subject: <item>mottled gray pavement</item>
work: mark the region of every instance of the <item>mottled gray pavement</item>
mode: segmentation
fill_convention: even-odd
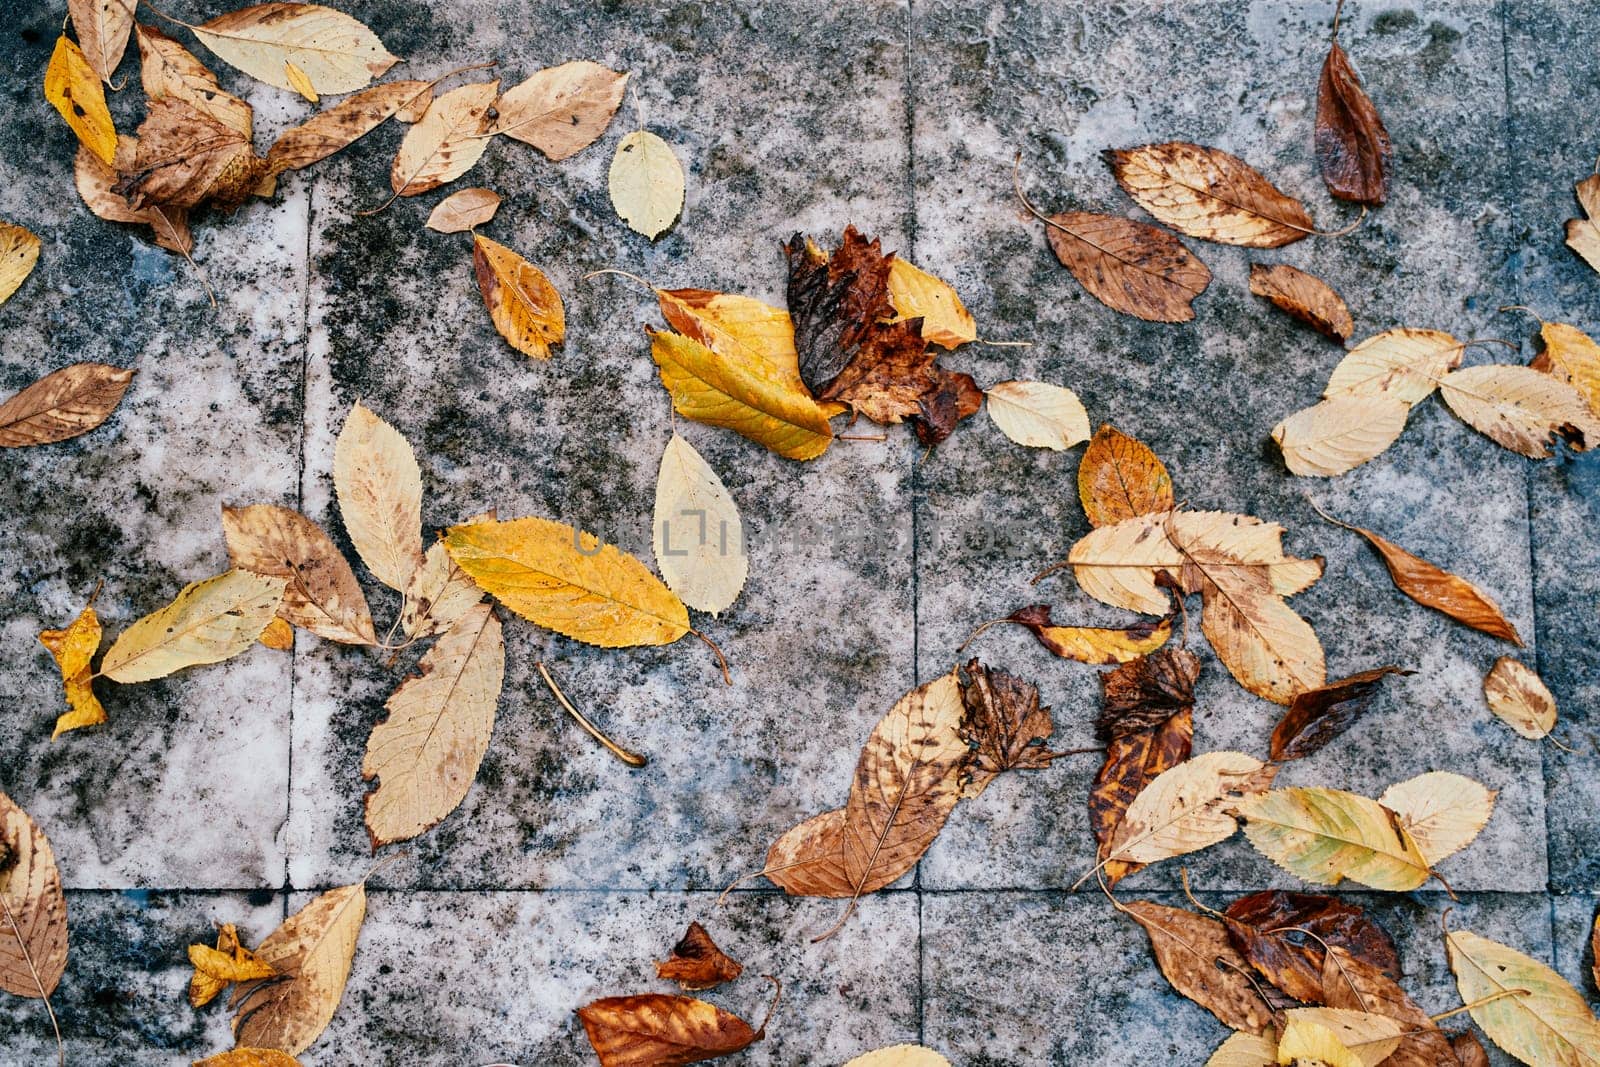
[[[652,483],[671,419],[640,330],[653,308],[600,267],[782,301],[780,239],[798,227],[831,238],[849,221],[958,286],[988,339],[1031,339],[1032,348],[969,347],[945,361],[988,382],[1031,376],[1073,387],[1091,412],[1153,445],[1188,503],[1284,521],[1294,553],[1327,555],[1327,579],[1295,602],[1322,634],[1333,676],[1391,661],[1418,668],[1337,745],[1284,771],[1283,780],[1371,792],[1430,768],[1471,774],[1502,793],[1483,837],[1442,868],[1460,896],[1451,919],[1549,960],[1593,998],[1586,939],[1599,887],[1600,459],[1564,457],[1534,466],[1474,434],[1431,400],[1388,454],[1336,482],[1291,479],[1263,442],[1275,421],[1316,398],[1339,351],[1247,294],[1250,261],[1288,262],[1320,273],[1348,298],[1361,337],[1400,324],[1530,341],[1530,320],[1496,313],[1513,302],[1592,331],[1600,327],[1600,279],[1561,244],[1574,182],[1594,167],[1600,11],[1588,2],[1350,2],[1343,39],[1396,140],[1393,198],[1352,236],[1263,253],[1190,242],[1216,275],[1192,325],[1159,327],[1114,314],[1083,294],[1010,198],[1013,153],[1042,207],[1135,212],[1097,158],[1100,148],[1182,138],[1233,150],[1302,198],[1325,229],[1349,219],[1317,178],[1310,130],[1331,2],[889,3],[492,4],[486,0],[348,0],[418,78],[495,57],[508,84],[549,63],[588,57],[633,72],[633,97],[690,174],[685,218],[653,246],[624,229],[605,198],[604,169],[630,112],[593,148],[562,164],[499,142],[468,179],[508,198],[488,232],[544,267],[567,300],[570,339],[550,364],[531,365],[500,342],[478,302],[464,239],[421,229],[437,192],[359,217],[382,199],[399,130],[387,128],[228,219],[201,220],[196,254],[222,301],[214,313],[185,263],[86,213],[71,188],[72,137],[38,94],[60,6],[25,0],[7,10],[0,213],[44,238],[39,270],[0,313],[0,392],[78,358],[141,367],[108,425],[77,442],[0,454],[0,783],[52,836],[69,889],[73,959],[56,1000],[72,1064],[169,1064],[226,1047],[226,1014],[186,1007],[184,946],[229,920],[255,941],[309,894],[369,869],[358,768],[367,732],[406,668],[301,634],[292,656],[259,648],[225,665],[104,692],[111,724],[50,742],[58,685],[36,631],[68,621],[97,583],[108,633],[225,565],[218,505],[267,501],[301,507],[349,547],[331,500],[332,435],[357,397],[396,424],[418,447],[430,528],[490,507],[581,522],[647,557]],[[715,895],[791,823],[843,801],[860,741],[899,692],[947,668],[973,624],[1042,596],[1066,618],[1112,619],[1064,580],[1035,590],[1027,577],[1087,529],[1073,489],[1077,457],[1013,447],[980,415],[925,461],[908,432],[795,465],[709,426],[678,426],[721,474],[758,539],[745,596],[708,626],[734,663],[737,685],[722,688],[700,646],[604,652],[508,622],[507,682],[492,748],[464,806],[378,876],[345,1004],[307,1064],[592,1063],[571,1009],[597,996],[661,988],[649,964],[697,917],[748,967],[786,982],[779,1021],[742,1062],[830,1067],[879,1044],[922,1039],[959,1065],[1200,1063],[1225,1034],[1213,1018],[1169,991],[1138,929],[1072,883],[1093,861],[1083,804],[1096,756],[1001,780],[956,815],[913,878],[868,900],[840,936],[813,946],[836,906],[750,889],[717,906]],[[1310,498],[1482,583],[1506,606],[1561,704],[1568,752],[1516,738],[1483,707],[1479,681],[1501,647],[1395,595],[1371,550],[1315,518]],[[1407,987],[1434,1012],[1457,1005],[1437,929],[1447,898],[1434,886],[1406,895],[1359,894],[1401,943]],[[1052,659],[1023,634],[992,631],[977,647],[984,658],[1035,679],[1056,711],[1060,747],[1091,744],[1094,670]],[[1208,661],[1197,706],[1197,747],[1263,751],[1275,713]],[[1194,858],[1191,880],[1211,905],[1249,888],[1297,884],[1236,840]],[[630,774],[574,730],[532,672],[543,656],[581,702],[654,760]],[[0,999],[0,1064],[40,1063],[54,1052],[38,1003]],[[218,69],[257,109],[261,141],[309,111],[297,98]],[[1124,892],[1176,903],[1177,867],[1167,863],[1126,880]],[[765,986],[744,980],[712,999],[758,1019]],[[137,92],[113,103],[123,129],[138,122]],[[369,583],[374,612],[386,626],[396,599]]]

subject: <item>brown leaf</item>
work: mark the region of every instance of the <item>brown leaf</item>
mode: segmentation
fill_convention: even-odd
[[[703,991],[734,980],[742,973],[743,967],[720,950],[700,923],[696,921],[690,924],[684,937],[675,945],[669,958],[656,964],[658,978],[676,982],[686,991]]]
[[[1275,762],[1303,758],[1317,751],[1351,726],[1363,715],[1384,677],[1391,674],[1411,675],[1415,672],[1392,666],[1384,666],[1355,674],[1315,689],[1297,694],[1272,733],[1271,757]]]
[[[230,212],[255,191],[270,170],[267,162],[255,155],[248,135],[221,123],[216,117],[173,95],[149,100],[147,117],[139,128],[137,149],[130,169],[123,172],[113,191],[125,196],[135,209],[151,204],[186,209],[209,203]]]
[[[273,1049],[247,1048],[235,1048],[198,1061],[193,1061],[192,1067],[301,1067],[298,1060],[280,1051]]]
[[[1050,605],[1038,604],[1019,609],[1010,616],[985,624],[1012,623],[1027,627],[1043,646],[1059,657],[1097,665],[1127,663],[1160,649],[1172,635],[1173,616],[1157,620],[1145,620],[1120,628],[1055,625]]]
[[[1302,239],[1314,231],[1314,223],[1299,201],[1281,192],[1248,164],[1226,152],[1185,142],[1172,142],[1122,150],[1108,150],[1102,154],[1126,193],[1163,223],[1187,235],[1217,242],[1255,247],[1277,247]]]
[[[941,377],[935,366],[937,355],[920,335],[920,319],[884,325],[871,344],[865,345],[817,399],[824,402],[835,401],[849,405],[852,410],[879,424],[894,424],[906,417],[924,414],[923,399],[940,386]],[[962,403],[959,391],[953,403],[958,410]],[[964,416],[951,411],[952,422]]]
[[[1141,730],[1120,733],[1108,741],[1105,759],[1091,787],[1088,800],[1089,822],[1098,844],[1097,856],[1103,856],[1120,826],[1129,804],[1162,772],[1188,759],[1192,751],[1193,719],[1191,707],[1185,706],[1154,726]],[[1143,867],[1142,863],[1108,861],[1101,870],[1109,886]]]
[[[763,1036],[737,1017],[704,1001],[679,995],[647,994],[599,999],[576,1011],[602,1067],[675,1067],[704,1061],[739,1052]]]
[[[146,94],[151,100],[169,98],[179,100],[208,115],[246,140],[252,137],[253,111],[248,103],[222,90],[214,75],[191,53],[175,40],[153,27],[138,25],[137,34],[141,57],[141,81]]]
[[[1278,308],[1334,340],[1348,340],[1353,330],[1353,322],[1347,306],[1341,297],[1320,278],[1285,264],[1268,264],[1252,263],[1250,277],[1250,292],[1268,300]]]
[[[1158,728],[1174,715],[1193,710],[1195,684],[1201,669],[1201,661],[1192,651],[1180,649],[1162,649],[1101,674],[1102,692],[1102,710],[1096,722],[1096,734],[1103,740],[1112,741]]]
[[[424,98],[431,90],[430,83],[419,81],[398,81],[370,87],[315,115],[304,123],[283,132],[269,150],[266,158],[274,174],[306,167],[339,151],[378,127],[420,97]]]
[[[1195,318],[1192,303],[1208,286],[1212,276],[1206,265],[1169,232],[1136,220],[1083,212],[1066,212],[1047,217],[1047,241],[1059,260],[1091,295],[1112,309],[1151,322],[1187,322]]]
[[[343,995],[366,910],[366,894],[363,882],[324,892],[286,920],[257,947],[258,959],[273,967],[282,977],[240,985],[229,1004],[237,1012],[233,1025],[236,1041],[241,1046],[276,1048],[295,1056],[313,1044],[330,1022]]]
[[[1600,272],[1600,174],[1592,174],[1575,185],[1575,193],[1586,218],[1567,220],[1565,229],[1567,245],[1583,258],[1593,269]]]
[[[1209,1011],[1229,1028],[1260,1034],[1272,1023],[1272,1013],[1249,977],[1249,966],[1231,944],[1223,922],[1194,912],[1164,906],[1147,901],[1133,901],[1122,908],[1146,930],[1160,969],[1176,991]]]
[[[1450,1041],[1429,1016],[1402,988],[1373,961],[1354,954],[1341,945],[1332,944],[1327,950],[1322,979],[1322,1001],[1329,1007],[1368,1012],[1397,1020],[1404,1028],[1400,1046],[1383,1061],[1384,1067],[1439,1067],[1457,1062]]]
[[[1557,718],[1557,706],[1549,689],[1533,669],[1509,656],[1502,656],[1494,664],[1484,679],[1483,688],[1486,700],[1493,713],[1523,737],[1536,740],[1545,737],[1555,725]]]
[[[498,194],[487,188],[473,187],[460,190],[446,197],[437,204],[430,214],[425,224],[427,228],[442,233],[454,233],[468,231],[491,220],[497,212],[502,200]]]
[[[1373,103],[1364,90],[1343,49],[1334,40],[1323,66],[1319,84],[1314,143],[1319,168],[1330,194],[1336,198],[1368,205],[1382,205],[1386,199],[1392,150],[1389,136]]]
[[[1271,890],[1253,893],[1233,901],[1225,911],[1229,936],[1236,949],[1274,986],[1301,1002],[1323,1004],[1323,976],[1328,946],[1337,945],[1372,963],[1381,971],[1396,975],[1400,973],[1398,956],[1389,935],[1358,907],[1326,895]]]
[[[1041,707],[1037,687],[1007,672],[990,669],[975,658],[968,662],[960,680],[966,713],[960,725],[960,736],[971,750],[966,772],[970,776],[962,796],[975,798],[997,774],[1010,770],[1048,768],[1054,756],[1045,746],[1054,727],[1049,707]]]
[[[95,216],[109,221],[147,224],[152,228],[154,240],[163,248],[186,255],[193,250],[193,239],[188,226],[188,212],[182,209],[151,205],[138,209],[131,208],[125,197],[112,191],[118,179],[117,172],[105,165],[91,152],[81,146],[74,160],[75,187],[85,204]],[[136,139],[122,136],[119,140],[118,157],[131,161],[136,150]]]
[[[1449,1037],[1450,1046],[1460,1067],[1492,1067],[1485,1049],[1471,1030]]]
[[[537,71],[527,79],[505,91],[495,103],[498,116],[492,131],[534,146],[554,161],[568,158],[597,140],[604,132],[623,97],[628,75],[589,61],[575,61]]]
[[[52,372],[0,404],[0,447],[18,447],[53,443],[81,435],[99,426],[117,406],[136,372],[100,363],[77,363]]]
[[[1142,515],[1172,511],[1176,506],[1171,479],[1159,457],[1141,441],[1118,431],[1109,424],[1102,424],[1087,447],[1079,466],[1077,481],[1080,500],[1091,525],[1096,527],[1110,525]]]
[[[321,527],[294,510],[273,505],[256,505],[237,508],[223,506],[222,525],[232,567],[288,580],[277,616],[329,640],[347,644],[376,645],[377,639],[366,599],[350,565]]]
[[[0,906],[0,989],[21,997],[47,999],[55,990],[66,967],[68,951],[68,918],[60,874],[48,839],[31,818],[4,793],[0,791]]]
[[[68,0],[68,12],[82,49],[89,64],[102,81],[110,83],[112,75],[122,59],[134,21],[134,6],[121,0]]]
[[[853,886],[845,870],[843,855],[843,836],[846,813],[842,807],[809,818],[780,836],[769,849],[762,874],[790,895],[816,896],[838,898],[852,896]]]
[[[933,390],[918,399],[919,413],[911,418],[920,443],[930,448],[941,443],[950,436],[959,422],[977,413],[983,404],[984,394],[970,375],[934,366],[933,371],[937,384]]]
[[[463,175],[481,158],[488,145],[488,113],[497,97],[499,84],[497,80],[459,86],[433,99],[423,116],[407,131],[391,168],[391,188],[396,196],[414,196],[438,187]]]

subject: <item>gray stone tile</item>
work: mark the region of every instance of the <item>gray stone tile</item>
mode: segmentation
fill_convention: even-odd
[[[1502,809],[1478,844],[1443,869],[1457,888],[1542,889],[1540,753],[1491,721],[1479,695],[1482,673],[1505,648],[1401,597],[1365,544],[1315,518],[1308,497],[1488,586],[1527,633],[1534,629],[1522,461],[1467,429],[1433,399],[1418,407],[1403,438],[1381,458],[1335,481],[1289,477],[1266,437],[1278,419],[1316,399],[1340,351],[1247,293],[1250,261],[1288,261],[1323,276],[1350,301],[1360,338],[1397,325],[1431,326],[1472,338],[1504,329],[1493,309],[1505,299],[1510,207],[1500,195],[1504,108],[1497,5],[1477,2],[1417,11],[1349,5],[1342,37],[1396,139],[1396,176],[1390,201],[1346,239],[1313,238],[1272,253],[1187,241],[1216,275],[1191,325],[1151,325],[1103,308],[1053,261],[1041,225],[1018,216],[1010,190],[1012,153],[1021,150],[1026,183],[1041,206],[1138,214],[1096,156],[1102,148],[1178,138],[1225,148],[1259,167],[1330,228],[1350,215],[1327,198],[1310,152],[1315,91],[1332,5],[1196,5],[1153,3],[1091,10],[1041,5],[986,15],[961,4],[916,6],[918,262],[958,285],[988,337],[1033,339],[1030,349],[970,347],[950,361],[988,383],[1015,377],[1048,380],[1077,390],[1092,418],[1141,437],[1162,456],[1189,507],[1241,511],[1285,524],[1289,552],[1329,557],[1327,577],[1292,603],[1321,634],[1331,678],[1391,661],[1419,669],[1334,748],[1283,773],[1284,783],[1333,785],[1375,795],[1390,783],[1433,768],[1472,774],[1502,790]],[[1086,598],[1066,574],[1032,587],[1028,578],[1088,531],[1074,489],[1080,451],[1038,454],[1011,445],[980,418],[967,425],[920,468],[919,667],[924,678],[947,667],[975,623],[1036,601],[1053,601],[1058,619],[1101,624],[1130,621]],[[1018,779],[951,826],[924,864],[924,885],[1064,886],[1093,862],[1083,803],[1098,762],[1077,756],[1045,775]],[[1058,717],[1058,745],[1086,745],[1099,694],[1092,669],[1052,659],[1024,633],[991,633],[975,648],[990,661],[1037,679]],[[1197,751],[1228,747],[1261,753],[1280,710],[1243,692],[1208,654],[1197,707]],[[1294,883],[1239,843],[1194,859],[1210,889]],[[1145,885],[1174,886],[1172,865],[1139,875]]]
[[[1592,896],[1574,896],[1558,895],[1551,898],[1551,913],[1554,957],[1550,964],[1578,989],[1584,996],[1592,1001],[1596,995],[1595,962],[1591,941],[1596,919],[1596,899]]]

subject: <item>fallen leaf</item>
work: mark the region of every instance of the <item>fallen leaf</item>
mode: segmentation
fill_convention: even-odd
[[[786,311],[748,297],[699,289],[655,290],[663,317],[674,330],[695,341],[741,371],[774,384],[780,389],[809,396],[799,371],[793,322]]]
[[[1252,263],[1249,284],[1251,293],[1267,299],[1275,306],[1334,340],[1347,340],[1353,330],[1353,322],[1344,300],[1325,282],[1313,275],[1288,265]]]
[[[434,98],[421,118],[407,131],[391,168],[391,188],[396,196],[413,196],[436,188],[465,174],[482,156],[488,146],[489,110],[498,96],[498,80],[460,86]]]
[[[953,433],[959,422],[975,414],[983,404],[985,394],[970,375],[934,366],[933,371],[936,383],[933,389],[917,398],[919,413],[911,418],[919,441],[925,446],[931,448],[943,442]]]
[[[193,1061],[192,1067],[301,1067],[298,1060],[280,1051],[272,1049],[244,1048],[235,1048],[198,1061]]]
[[[1414,672],[1390,665],[1361,672],[1296,695],[1272,734],[1270,754],[1274,762],[1304,758],[1319,750],[1354,724],[1364,713],[1385,677],[1392,674],[1408,675]]]
[[[315,86],[306,72],[291,61],[286,61],[284,65],[284,75],[291,89],[300,95],[309,102],[315,104],[319,102],[320,98]]]
[[[273,977],[277,972],[240,943],[235,925],[230,923],[219,927],[215,948],[200,944],[190,944],[188,957],[194,969],[189,988],[189,1002],[192,1007],[199,1008],[210,1002],[231,984]]]
[[[1600,417],[1600,347],[1586,334],[1574,327],[1564,323],[1542,322],[1541,335],[1544,345],[1543,350],[1530,365],[1536,370],[1553,375],[1572,384],[1584,398],[1592,414]]]
[[[80,146],[74,160],[74,176],[75,186],[84,203],[95,216],[108,221],[150,225],[157,245],[186,256],[193,250],[193,239],[189,229],[187,211],[153,204],[139,209],[131,209],[125,197],[112,191],[119,179],[117,172],[107,167],[89,150]],[[136,149],[136,142],[132,137],[119,138],[119,157],[125,152],[130,164]]]
[[[1267,789],[1277,769],[1238,751],[1207,752],[1169,768],[1152,781],[1130,802],[1106,852],[1108,860],[1148,863],[1204,849],[1231,836],[1239,828],[1231,811],[1246,799]]]
[[[183,668],[226,660],[252,646],[283,602],[287,580],[237,569],[186,586],[169,605],[134,622],[115,641],[102,660],[100,673],[114,681],[128,684],[163,677]]]
[[[1460,1067],[1491,1067],[1490,1061],[1485,1050],[1474,1034],[1469,1030],[1453,1036],[1449,1040],[1453,1052],[1456,1057]]]
[[[493,191],[485,188],[474,187],[457,191],[440,201],[429,215],[425,225],[430,229],[442,233],[456,233],[470,230],[491,220],[501,204],[501,197]]]
[[[136,372],[100,363],[76,363],[60,369],[40,379],[0,404],[0,447],[19,447],[54,443],[84,434],[102,424],[117,406]]]
[[[442,542],[435,542],[426,552],[423,563],[414,573],[404,592],[401,616],[402,631],[409,637],[420,639],[449,629],[483,598],[483,593],[469,576],[456,565]]]
[[[191,28],[197,38],[224,61],[259,80],[279,88],[299,91],[287,71],[290,63],[302,73],[305,82],[315,93],[340,94],[362,89],[398,61],[367,26],[341,11],[315,4],[271,2],[239,9]]]
[[[1048,242],[1058,259],[1090,294],[1112,309],[1151,322],[1189,322],[1195,317],[1192,301],[1207,289],[1212,276],[1207,267],[1174,236],[1159,228],[1136,220],[1084,212],[1067,212],[1046,217]]]
[[[644,130],[638,130],[623,138],[619,144],[608,171],[608,185],[611,202],[619,217],[632,229],[653,241],[670,227],[683,209],[685,197],[685,179],[682,167],[671,147],[657,135]]]
[[[1320,75],[1315,123],[1314,147],[1319,169],[1331,196],[1366,205],[1382,205],[1386,199],[1392,150],[1386,127],[1336,39],[1331,44]]]
[[[236,1012],[232,1030],[239,1046],[277,1049],[296,1056],[317,1040],[334,1016],[347,981],[367,905],[364,882],[324,892],[290,917],[262,942],[255,952],[259,959],[272,967],[282,977],[240,985],[229,1004]]]
[[[544,274],[512,250],[479,234],[474,234],[474,269],[479,288],[496,329],[517,351],[539,360],[550,359],[552,345],[561,343],[565,335],[565,314],[560,295]]]
[[[1498,659],[1484,679],[1483,690],[1491,711],[1521,736],[1536,740],[1545,737],[1555,725],[1557,718],[1557,707],[1553,696],[1536,671],[1507,655]]]
[[[1168,512],[1176,507],[1171,478],[1159,458],[1142,441],[1118,431],[1109,424],[1102,424],[1086,448],[1078,469],[1077,481],[1080,500],[1091,526],[1106,526],[1143,515]]]
[[[854,888],[845,870],[843,856],[843,836],[846,812],[841,808],[824,812],[808,819],[781,835],[769,849],[761,874],[784,890],[786,894],[838,898],[853,896]]]
[[[230,212],[255,192],[271,169],[267,161],[256,156],[248,134],[224,124],[211,111],[201,110],[176,94],[149,100],[146,119],[140,126],[132,164],[120,170],[120,177],[112,192],[125,196],[134,210],[154,205],[172,208],[190,209],[208,203]]]
[[[1373,1013],[1395,1020],[1404,1031],[1399,1045],[1383,1062],[1386,1067],[1436,1067],[1453,1065],[1453,1053],[1448,1039],[1433,1020],[1393,979],[1370,960],[1355,955],[1339,944],[1327,948],[1322,981],[1322,1000],[1331,1007]]]
[[[281,617],[274,617],[257,639],[259,643],[268,648],[278,651],[290,651],[293,647],[293,627]]]
[[[743,970],[743,966],[721,951],[701,924],[697,922],[691,922],[683,938],[675,945],[669,958],[656,964],[657,978],[676,982],[684,991],[694,992],[706,990],[737,979]]]
[[[108,167],[114,164],[117,141],[117,134],[106,103],[100,76],[78,45],[64,35],[59,37],[45,74],[44,95],[71,128],[81,144],[92,152]]]
[[[1245,798],[1237,804],[1237,813],[1245,819],[1245,834],[1257,849],[1288,872],[1313,883],[1335,885],[1345,878],[1374,889],[1403,892],[1419,887],[1432,876],[1428,863],[1394,814],[1374,800],[1348,792],[1320,787],[1287,787]]]
[[[1369,962],[1377,971],[1400,974],[1400,963],[1393,943],[1386,932],[1356,906],[1326,895],[1269,890],[1250,894],[1231,903],[1226,910],[1226,925],[1233,945],[1248,962],[1279,990],[1301,1002],[1324,1003],[1328,952],[1335,946]]]
[[[1444,376],[1460,364],[1465,346],[1450,334],[1439,331],[1398,327],[1367,338],[1346,354],[1330,375],[1324,398],[1387,396],[1413,406],[1430,395]]]
[[[1103,155],[1120,185],[1139,205],[1163,223],[1188,236],[1231,244],[1268,248],[1295,242],[1315,231],[1314,223],[1299,201],[1279,191],[1258,172],[1238,158],[1220,150],[1183,142],[1171,142],[1124,150],[1107,150]]]
[[[356,552],[374,576],[391,588],[404,593],[423,561],[421,532],[421,475],[412,448],[401,433],[358,401],[352,406],[335,444],[333,479],[343,523]]]
[[[1586,218],[1566,220],[1566,243],[1595,270],[1600,271],[1600,225],[1596,225],[1600,217],[1600,174],[1593,174],[1577,183],[1574,190]]]
[[[0,989],[20,997],[47,999],[54,993],[65,970],[68,956],[68,916],[62,881],[50,843],[36,823],[4,792],[0,794],[0,885]]]
[[[1295,475],[1330,477],[1343,474],[1375,458],[1393,444],[1405,429],[1411,405],[1391,396],[1336,396],[1297,412],[1277,424],[1271,432],[1272,439],[1279,445],[1286,467]]]
[[[504,521],[488,521],[450,528],[444,538],[451,557],[483,590],[532,622],[589,644],[607,647],[669,644],[690,631],[684,604],[636,558],[562,523],[533,517]]]
[[[1108,741],[1158,728],[1174,715],[1193,710],[1194,688],[1201,669],[1199,657],[1185,648],[1157,650],[1099,676],[1102,686],[1102,709],[1095,723],[1097,737]]]
[[[324,109],[303,123],[284,131],[271,146],[266,157],[273,174],[304,168],[341,150],[394,117],[416,100],[430,102],[431,84],[423,81],[396,81],[368,88],[331,107]]]
[[[844,1067],[951,1067],[950,1062],[939,1053],[920,1045],[899,1044],[874,1051],[852,1058]]]
[[[1545,458],[1551,454],[1551,442],[1559,436],[1575,451],[1584,451],[1592,441],[1600,441],[1600,418],[1591,413],[1584,398],[1572,384],[1529,367],[1505,365],[1480,365],[1453,371],[1440,381],[1440,393],[1450,409],[1469,425],[1502,446],[1529,458]]]
[[[1284,1012],[1286,1024],[1279,1042],[1278,1064],[1321,1064],[1327,1067],[1375,1067],[1386,1060],[1399,1045],[1401,1028],[1397,1022],[1384,1016],[1366,1012],[1329,1008],[1297,1008]]]
[[[368,740],[362,767],[363,781],[379,780],[378,787],[364,798],[365,819],[373,849],[419,835],[440,822],[459,806],[473,783],[492,734],[504,675],[504,644],[501,624],[487,602],[471,608],[420,660],[420,673],[405,680],[386,700],[387,718],[375,725]]]
[[[1134,901],[1120,907],[1147,931],[1159,968],[1175,990],[1213,1014],[1219,1020],[1233,1029],[1259,1034],[1269,1027],[1274,1015],[1254,986],[1247,963],[1233,948],[1222,923],[1208,916],[1147,901]]]
[[[962,792],[963,798],[977,797],[996,776],[1010,770],[1048,768],[1055,756],[1046,746],[1054,727],[1049,707],[1041,707],[1037,687],[1005,671],[990,668],[972,658],[959,677],[966,712],[958,731],[971,752],[965,770],[967,779]]]
[[[1457,981],[1458,990],[1474,1021],[1499,1047],[1527,1065],[1578,1065],[1600,1061],[1600,1026],[1581,994],[1551,968],[1512,948],[1464,930],[1450,932],[1446,938],[1449,963]]]
[[[103,82],[109,83],[124,54],[134,23],[134,6],[121,0],[68,0],[68,13],[86,61]]]
[[[1491,817],[1498,793],[1467,777],[1449,772],[1433,771],[1390,786],[1378,799],[1381,804],[1396,814],[1429,865],[1433,866],[1464,848],[1473,841]]]
[[[214,75],[177,41],[153,27],[138,25],[137,36],[141,57],[141,82],[149,99],[176,99],[209,116],[219,125],[235,132],[247,141],[252,137],[253,111],[248,103],[222,90]]]
[[[731,606],[743,588],[748,572],[743,529],[738,510],[720,478],[690,444],[674,432],[664,451],[659,468],[652,527],[654,556],[665,583],[689,607],[715,615]]]
[[[889,298],[900,319],[921,319],[921,337],[930,343],[949,349],[974,341],[977,337],[975,320],[953,288],[947,283],[899,257],[893,257],[886,284]]]
[[[495,105],[499,115],[492,131],[536,147],[552,160],[566,159],[593,143],[604,133],[622,99],[628,76],[593,62],[580,60],[542,69],[503,93]]]
[[[985,391],[990,417],[1006,436],[1018,444],[1061,451],[1090,439],[1090,428],[1086,411],[1075,393],[1065,388],[1037,381],[1009,381],[996,384]]]
[[[92,690],[90,663],[100,644],[102,628],[93,606],[92,601],[67,628],[60,630],[42,630],[38,638],[53,657],[62,675],[65,697],[70,709],[58,717],[52,736],[53,741],[65,732],[106,722],[106,712]]]
[[[1161,648],[1171,636],[1173,620],[1171,616],[1155,621],[1143,621],[1119,628],[1056,625],[1051,618],[1051,607],[1044,603],[1023,608],[993,623],[1013,623],[1028,628],[1043,646],[1059,657],[1097,665],[1128,663]]]
[[[702,1000],[679,995],[646,994],[630,996],[602,998],[576,1010],[602,1067],[677,1067],[733,1054],[760,1040],[762,1035],[739,1018]]]
[[[1220,1045],[1206,1061],[1205,1067],[1276,1067],[1277,1047],[1276,1032],[1270,1028],[1262,1034],[1254,1034],[1246,1032],[1235,1032]]]
[[[352,569],[327,534],[317,524],[291,509],[266,504],[238,508],[222,507],[222,528],[233,568],[283,579],[287,582],[277,615],[286,621],[334,642],[361,645],[378,644],[368,604]]]

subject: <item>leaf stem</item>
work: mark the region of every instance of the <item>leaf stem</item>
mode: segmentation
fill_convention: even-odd
[[[1532,991],[1520,988],[1506,988],[1448,1011],[1428,1017],[1435,1023],[1439,1022],[1488,1003],[1510,996],[1527,996],[1532,995]]]
[[[775,988],[774,996],[765,1016],[756,1031],[756,1039],[760,1040],[764,1035],[767,1026],[771,1020],[781,1000],[782,994],[782,984],[774,975],[763,975],[762,977],[773,984]]]
[[[628,750],[610,738],[574,706],[559,687],[542,661],[536,661],[536,668],[546,684],[559,703],[578,723],[587,732],[598,741],[620,761],[631,767],[639,768],[647,765],[648,761],[647,757]]]
[[[720,666],[724,681],[727,686],[732,686],[731,676],[727,661],[719,647],[708,637],[697,629],[690,628],[688,632],[700,640],[709,647],[716,657]]]
[[[587,281],[602,275],[617,275],[637,283],[654,293],[659,293],[657,287],[638,275],[617,268],[606,268],[590,272],[582,276],[582,280]]]

